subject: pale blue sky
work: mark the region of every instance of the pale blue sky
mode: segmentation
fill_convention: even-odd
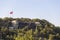
[[[22,18],[20,17],[29,18],[34,18],[45,19],[52,23],[56,25],[59,25],[60,27],[60,0],[0,0],[0,17],[10,17],[10,14],[8,13],[11,11],[15,12],[13,13],[15,14],[11,15],[11,17],[19,17]]]

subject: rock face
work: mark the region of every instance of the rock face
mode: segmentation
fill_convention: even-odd
[[[33,21],[32,23],[26,22],[19,22],[15,20],[8,23],[10,24],[8,25],[10,29],[20,29],[25,27],[28,26],[28,29],[35,29],[36,27],[36,25]]]
[[[35,22],[36,25],[40,25],[40,22]]]
[[[15,20],[12,21],[8,23],[10,24],[8,25],[9,29],[17,29],[18,27],[18,22]]]
[[[49,22],[44,21],[40,20],[40,22],[25,22],[14,20],[10,22],[9,23],[8,27],[11,29],[21,29],[27,26],[29,26],[26,28],[31,29],[35,29],[37,25],[39,25],[43,27],[44,28],[46,26],[51,26]]]
[[[18,24],[18,28],[24,28],[24,27],[29,25],[29,23],[25,22],[19,22]]]
[[[13,19],[12,24],[15,30],[16,29],[18,28],[18,21],[14,20]]]

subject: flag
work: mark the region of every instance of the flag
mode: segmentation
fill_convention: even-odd
[[[10,14],[13,14],[13,11],[11,11]]]

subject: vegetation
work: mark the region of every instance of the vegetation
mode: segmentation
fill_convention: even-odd
[[[42,19],[43,20],[38,19],[34,19],[24,18],[10,18],[6,17],[4,18],[0,18],[0,40],[60,40],[60,27],[55,26],[51,23],[46,20]],[[15,20],[19,23],[16,25],[18,25],[18,28],[14,28],[15,27],[11,25],[13,24],[9,22],[13,21],[14,20]],[[12,28],[9,27],[13,27],[13,28]],[[16,27],[17,27],[17,26],[16,26]]]

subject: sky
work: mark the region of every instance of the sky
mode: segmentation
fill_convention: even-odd
[[[0,0],[0,18],[8,17],[19,18],[23,17],[24,18],[36,18],[48,20],[48,21],[57,26],[60,26],[60,0]],[[12,10],[13,12],[13,14],[9,14]]]

